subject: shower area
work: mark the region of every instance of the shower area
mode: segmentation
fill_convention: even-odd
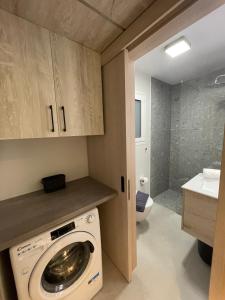
[[[202,172],[203,168],[209,168],[220,169],[223,140],[225,117],[225,66],[224,68],[213,72],[209,72],[201,77],[182,82],[173,85],[162,81],[136,70],[136,82],[139,81],[136,87],[149,92],[146,97],[146,101],[148,105],[149,113],[146,117],[146,134],[150,137],[144,146],[145,151],[142,156],[148,153],[149,157],[149,171],[146,170],[145,175],[149,178],[148,191],[155,202],[181,214],[182,206],[181,187],[185,183],[198,174]],[[136,150],[137,164],[137,169],[140,169],[140,154]],[[145,88],[148,82],[149,91]],[[140,78],[142,78],[142,85],[140,85]]]

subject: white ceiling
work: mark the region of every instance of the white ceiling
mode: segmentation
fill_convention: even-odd
[[[150,52],[137,61],[135,65],[136,69],[144,72],[156,78],[171,84],[176,84],[183,81],[200,77],[203,75],[219,69],[225,67],[225,4],[212,13],[192,25]],[[177,57],[173,58],[169,57],[164,51],[164,47],[170,42],[175,40],[184,35],[191,44],[191,50]]]

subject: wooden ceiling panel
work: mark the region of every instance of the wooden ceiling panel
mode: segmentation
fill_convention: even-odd
[[[44,27],[52,31],[63,35],[70,39],[80,43],[95,50],[100,52],[116,38],[123,30],[112,22],[88,6],[81,2],[76,0],[0,0],[0,7],[10,12],[26,19],[34,23]]]
[[[0,7],[1,7],[6,10],[12,13],[13,13],[14,10],[16,5],[17,0],[1,0],[0,3]]]
[[[121,26],[125,29],[147,8],[155,1],[153,0],[82,0],[83,3],[87,3],[92,7],[96,9],[117,24]]]

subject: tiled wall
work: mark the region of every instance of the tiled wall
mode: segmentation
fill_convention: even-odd
[[[217,86],[214,83],[217,76],[225,73],[225,68],[218,71],[210,73],[199,79],[190,80],[180,84],[173,86],[154,78],[151,79],[151,135],[150,150],[151,154],[150,173],[150,192],[152,198],[169,188],[174,189],[179,189],[186,182],[207,167],[220,168],[223,140],[225,120],[225,84]]]
[[[211,73],[199,79],[192,80],[173,86],[153,78],[151,82],[151,141],[150,145],[151,153],[151,166],[150,189],[151,196],[154,197],[169,188],[174,189],[179,189],[186,182],[200,172],[206,167],[220,168],[225,120],[225,84],[218,86],[213,85],[216,77],[220,74],[225,74],[225,68],[219,71]]]
[[[151,85],[151,141],[150,145],[151,153],[151,162],[150,166],[151,170],[150,185],[150,192],[152,198],[169,188],[169,172],[170,150],[170,133],[171,111],[171,86],[165,83],[154,78],[152,78]]]
[[[174,189],[178,188],[192,177],[201,172],[204,167],[217,167],[221,160],[223,138],[225,118],[225,85],[218,87],[212,86],[217,75],[225,73],[225,69],[205,76],[197,80],[191,80],[172,87],[171,98],[172,102],[171,119],[171,143],[170,166],[170,187]]]

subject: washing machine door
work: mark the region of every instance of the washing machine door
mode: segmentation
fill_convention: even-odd
[[[32,271],[29,283],[29,293],[32,300],[61,299],[73,292],[86,278],[89,274],[92,268],[93,263],[94,263],[97,251],[97,245],[94,237],[86,232],[75,232],[62,237],[49,248],[46,251],[39,260]]]

